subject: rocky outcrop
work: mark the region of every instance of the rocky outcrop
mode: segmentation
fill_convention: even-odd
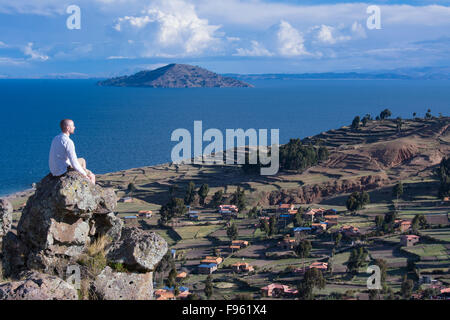
[[[27,249],[23,253],[25,257],[25,267],[47,271],[64,261],[74,261],[82,253],[95,237],[102,233],[111,234],[117,238],[122,225],[120,220],[112,216],[117,203],[116,195],[112,189],[104,189],[91,183],[84,177],[76,171],[71,171],[60,177],[54,177],[50,174],[43,179],[37,186],[35,194],[30,197],[23,211],[17,229],[17,241],[21,243],[20,246]],[[5,253],[9,249],[14,251],[18,245],[10,242],[7,243]],[[23,267],[9,263],[9,269],[23,269]],[[92,232],[91,228],[101,225],[96,232]]]
[[[58,277],[39,273],[33,271],[23,274],[24,280],[5,283],[0,285],[0,300],[78,300],[78,295],[76,289],[71,285]]]
[[[20,297],[24,299],[73,299],[73,292],[71,286],[63,281],[69,266],[79,269],[82,280],[83,288],[94,288],[97,298],[106,299],[151,299],[153,295],[152,270],[168,250],[166,240],[154,233],[148,233],[136,228],[123,228],[123,222],[112,212],[116,208],[117,200],[114,190],[91,184],[86,178],[77,172],[71,171],[60,177],[46,176],[37,186],[35,194],[30,197],[23,211],[16,232],[9,231],[3,239],[2,249],[3,253],[2,260],[4,275],[18,280],[26,273],[25,280],[10,282],[2,285],[0,296],[4,299],[12,299]],[[129,272],[125,273],[114,272],[111,268],[104,266],[110,262],[123,264]],[[83,297],[88,297],[84,289],[80,289]]]
[[[153,281],[152,272],[144,273],[136,273],[114,272],[110,267],[106,267],[96,279],[93,285],[93,290],[97,298],[103,300],[153,300]]]
[[[5,199],[0,199],[0,244],[2,240],[2,239],[8,232],[11,228],[12,220],[12,216],[13,208],[10,202]]]
[[[146,272],[149,271],[153,271],[154,267],[162,258],[168,249],[167,242],[162,237],[155,233],[151,232],[146,232],[136,227],[127,228],[123,228],[121,238],[110,249],[107,256],[108,260],[117,263],[121,263],[129,269]]]

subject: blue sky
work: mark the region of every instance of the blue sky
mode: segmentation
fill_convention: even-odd
[[[220,73],[283,73],[365,71],[431,66],[450,66],[450,1],[362,1],[290,0],[120,0],[0,0],[0,77],[39,77],[51,75],[68,75],[103,77],[132,73],[144,69],[151,69],[170,63],[185,63],[198,65]],[[65,11],[70,4],[81,8],[81,29],[70,30],[65,26],[69,14]],[[368,29],[367,24],[369,5],[376,5],[380,7],[381,29]]]

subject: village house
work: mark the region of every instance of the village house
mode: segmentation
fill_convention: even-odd
[[[294,248],[296,244],[296,240],[289,237],[291,236],[288,235],[284,237],[283,240],[278,242],[278,246],[283,249],[286,250],[290,250],[294,249]]]
[[[409,220],[400,220],[397,225],[397,226],[401,232],[405,232],[407,231],[411,228],[412,222]]]
[[[322,271],[323,272],[327,271],[328,269],[328,263],[322,262],[313,262],[309,267],[309,269],[315,268]]]
[[[179,287],[179,291],[180,293],[175,297],[174,290],[173,286],[170,288],[166,286],[165,288],[155,290],[154,293],[156,300],[175,300],[176,297],[178,299],[184,299],[188,297],[191,293],[189,292],[189,288],[183,286]]]
[[[286,285],[278,284],[274,283],[276,284],[270,284],[266,286],[261,288],[261,293],[263,297],[287,297],[294,296],[298,294],[298,290],[297,290]]]
[[[340,232],[344,235],[348,237],[352,237],[359,236],[360,234],[360,232],[358,228],[353,226],[350,226],[346,225],[341,227]]]
[[[177,274],[176,279],[177,281],[181,281],[185,279],[187,277],[187,273],[183,271],[184,272],[179,272],[181,273]]]
[[[308,220],[314,221],[315,218],[319,218],[323,217],[325,211],[326,210],[322,208],[314,209],[314,208],[307,211],[303,214],[305,217],[305,219],[310,219]]]
[[[247,263],[236,263],[232,265],[232,269],[233,271],[238,273],[242,272],[246,273],[254,271],[254,270],[253,266],[252,266]]]
[[[232,240],[231,243],[231,245],[237,245],[241,247],[239,248],[243,248],[248,246],[249,244],[249,242],[244,240]]]
[[[400,238],[400,242],[402,246],[408,246],[406,247],[413,246],[418,242],[420,238],[416,235],[402,235]]]
[[[219,213],[229,212],[229,211],[233,212],[238,213],[239,211],[236,205],[219,205],[218,210]]]
[[[290,210],[294,210],[295,207],[294,204],[286,204],[282,203],[278,205],[277,213],[289,213]]]
[[[325,222],[329,223],[327,224],[330,225],[337,225],[338,223],[339,216],[337,215],[324,215]]]
[[[312,223],[311,226],[312,229],[318,231],[326,231],[327,227],[327,223],[323,222],[319,222],[321,223]]]
[[[199,220],[199,216],[196,214],[189,214],[189,220],[193,221],[197,221]]]
[[[198,267],[198,273],[203,274],[210,274],[217,270],[217,264],[213,263],[208,263],[210,264],[200,264]]]
[[[152,216],[152,211],[150,210],[141,210],[138,212],[138,216],[141,218],[151,218]]]
[[[201,263],[206,264],[210,264],[212,263],[218,265],[221,263],[222,263],[223,259],[220,257],[214,257],[208,256],[201,260]]]
[[[119,202],[128,203],[129,203],[133,202],[133,198],[131,197],[124,197],[120,199]]]

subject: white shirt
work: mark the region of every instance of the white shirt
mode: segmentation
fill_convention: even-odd
[[[70,166],[85,176],[87,176],[87,173],[79,163],[75,150],[74,144],[67,134],[62,133],[53,138],[51,146],[49,156],[49,167],[51,172],[53,176],[59,176],[63,174],[67,171],[67,167]]]

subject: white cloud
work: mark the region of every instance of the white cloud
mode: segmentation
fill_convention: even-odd
[[[1,41],[0,42],[0,48],[8,48],[8,45],[5,43]]]
[[[366,32],[364,28],[361,24],[356,21],[352,24],[352,28],[351,29],[354,36],[354,38],[361,38],[359,39],[367,38],[367,36]]]
[[[136,29],[144,29],[148,24],[155,23],[151,25],[152,29],[156,28],[156,40],[161,47],[172,49],[171,52],[157,52],[150,50],[147,55],[170,56],[179,54],[183,55],[198,54],[202,52],[217,43],[219,39],[216,35],[216,31],[222,26],[218,25],[210,25],[207,19],[200,18],[197,14],[194,5],[184,0],[166,0],[154,2],[148,9],[143,11],[144,15],[140,16],[126,16],[118,19],[114,28],[118,31],[123,31],[122,24],[127,23]]]
[[[297,56],[309,54],[308,53],[305,48],[303,35],[297,30],[293,27],[287,22],[282,20],[280,23],[278,32],[277,33],[278,45],[278,50],[281,55],[286,56]]]
[[[46,55],[41,53],[37,50],[33,50],[32,45],[33,47],[33,43],[31,42],[29,42],[25,48],[23,50],[24,54],[28,56],[30,60],[36,60],[45,61],[49,59],[50,58]]]
[[[320,25],[319,31],[317,35],[317,40],[320,42],[327,44],[334,44],[338,42],[346,41],[351,40],[350,36],[339,35],[337,29],[331,26],[324,25]]]
[[[269,56],[273,56],[274,54],[272,53],[263,46],[257,41],[252,39],[251,44],[251,48],[249,49],[240,48],[236,49],[236,53],[232,54],[235,56],[243,56],[258,57]]]
[[[22,59],[19,59],[7,57],[0,57],[0,65],[7,65],[11,66],[11,65],[16,66],[23,65],[27,63]]]

